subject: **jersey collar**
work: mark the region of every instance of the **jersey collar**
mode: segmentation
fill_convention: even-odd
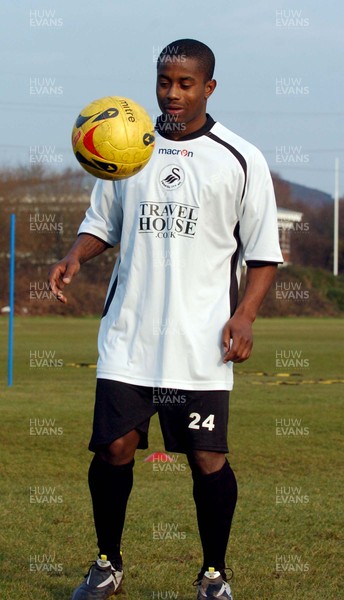
[[[205,124],[201,128],[190,134],[182,137],[177,140],[173,140],[163,131],[164,127],[163,126],[165,122],[163,121],[162,117],[157,117],[156,124],[155,128],[158,133],[163,137],[172,141],[176,142],[176,143],[194,139],[202,136],[209,132],[213,126],[214,126],[215,122],[212,117],[208,114],[206,114],[207,119]]]

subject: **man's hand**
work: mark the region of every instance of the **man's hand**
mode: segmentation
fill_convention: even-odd
[[[247,318],[234,314],[234,316],[226,322],[222,332],[222,342],[224,353],[223,360],[224,364],[230,361],[237,363],[243,362],[249,358],[253,345],[252,322]]]
[[[245,289],[243,297],[234,314],[226,323],[222,332],[222,342],[224,351],[223,362],[226,363],[230,361],[238,363],[242,362],[248,359],[251,353],[253,342],[252,325],[255,319],[260,306],[275,278],[277,266],[268,265],[254,268],[248,268]]]
[[[63,259],[51,267],[49,274],[49,285],[50,289],[53,293],[57,299],[63,303],[67,303],[67,299],[62,292],[65,286],[69,284],[74,276],[79,272],[80,268],[80,261],[72,257],[67,257]]]
[[[82,264],[105,251],[107,248],[112,247],[108,243],[90,234],[80,234],[76,240],[67,256],[50,268],[49,275],[49,287],[59,301],[63,303],[67,303],[67,299],[63,294],[64,287],[70,283],[72,279],[79,271]]]

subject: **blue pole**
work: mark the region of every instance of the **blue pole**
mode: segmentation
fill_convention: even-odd
[[[15,267],[15,214],[11,214],[10,227],[10,261],[9,302],[10,309],[9,318],[8,345],[8,386],[12,386],[13,382],[13,336],[14,314],[14,289]]]

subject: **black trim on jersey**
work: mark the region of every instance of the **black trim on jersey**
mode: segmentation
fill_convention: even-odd
[[[247,262],[246,260],[247,267],[252,268],[256,268],[268,266],[276,266],[283,263],[271,261],[255,260],[248,260]]]
[[[98,236],[97,236],[92,233],[84,232],[80,232],[78,235],[78,237],[85,234],[95,238],[100,241],[107,245],[108,248],[112,248],[115,246],[113,246]]]
[[[233,236],[237,243],[237,247],[231,258],[231,270],[230,293],[230,317],[232,317],[236,309],[238,301],[238,287],[239,289],[237,274],[237,267],[239,258],[241,241],[239,233],[240,225],[238,220],[233,232]]]
[[[115,294],[116,289],[117,287],[118,279],[118,275],[117,275],[112,285],[107,298],[101,318],[105,317],[108,312],[109,308]]]
[[[166,130],[166,125],[167,121],[161,116],[157,117],[155,129],[161,136],[174,142],[182,142],[198,138],[208,133],[213,126],[214,126],[215,122],[209,114],[205,114],[207,119],[205,124],[199,129],[192,133],[179,138],[179,139],[175,140],[171,137],[170,132],[164,131],[164,127]]]
[[[220,138],[216,135],[210,132],[206,133],[207,137],[208,137],[221,144],[225,147],[236,157],[243,169],[245,178],[244,182],[243,193],[242,191],[241,201],[242,201],[246,190],[247,178],[247,164],[245,159],[241,153],[235,148],[231,145]]]

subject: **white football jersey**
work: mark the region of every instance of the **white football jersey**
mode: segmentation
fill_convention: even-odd
[[[258,261],[278,263],[283,261],[279,246],[276,206],[271,177],[265,160],[258,149],[208,116],[206,126],[179,141],[173,141],[158,133],[152,158],[143,170],[131,178],[117,182],[97,180],[91,198],[91,204],[78,232],[92,234],[113,246],[120,241],[120,252],[110,282],[99,332],[99,355],[97,377],[146,386],[191,390],[231,390],[233,385],[232,363],[224,364],[221,337],[223,326],[235,310],[242,259],[248,263]]]

